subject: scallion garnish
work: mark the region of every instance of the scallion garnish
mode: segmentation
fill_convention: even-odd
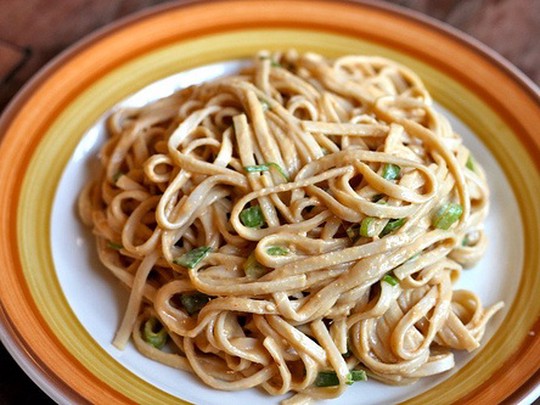
[[[208,254],[211,250],[211,247],[206,246],[202,246],[194,249],[177,258],[173,259],[173,263],[180,265],[187,268],[192,269],[200,263]]]
[[[267,111],[267,110],[271,109],[271,106],[269,102],[265,99],[259,98],[260,104],[261,102],[261,107],[263,111]]]
[[[274,60],[271,60],[270,63],[272,67],[281,67],[281,64],[278,62]],[[260,57],[259,55],[259,60],[265,60],[270,59],[270,57],[265,55],[261,55]]]
[[[289,249],[283,247],[277,246],[271,246],[273,247],[269,247],[266,251],[268,255],[275,256],[285,256],[289,254]]]
[[[459,220],[463,212],[463,209],[461,205],[456,203],[447,203],[438,210],[433,219],[433,226],[439,229],[448,230],[453,223]]]
[[[242,223],[246,226],[252,228],[261,228],[265,224],[265,220],[261,209],[259,205],[256,205],[242,210],[239,216]]]
[[[387,283],[391,285],[391,286],[395,286],[400,283],[399,282],[395,277],[389,274],[387,274],[382,277],[382,281]]]
[[[326,387],[335,386],[339,385],[339,379],[335,371],[320,371],[317,376],[315,380],[315,386],[320,387]],[[352,381],[352,378],[348,378],[347,382]]]
[[[288,182],[289,178],[282,167],[278,164],[274,162],[269,162],[262,164],[258,165],[246,166],[244,168],[245,171],[249,173],[260,172],[268,171],[272,168],[273,168],[278,171],[281,176]]]
[[[375,236],[375,230],[373,226],[373,224],[375,220],[375,218],[371,217],[366,217],[361,220],[359,231],[359,234],[364,237],[371,237]]]
[[[120,179],[119,178],[126,174],[121,171],[117,171],[113,176],[112,179],[113,183],[118,183],[116,182]]]
[[[365,371],[366,370],[351,370],[350,375],[351,373],[351,378],[353,382],[363,381],[367,381],[367,375]]]
[[[315,386],[320,387],[328,387],[335,386],[339,385],[339,379],[335,371],[320,371],[315,380]],[[346,376],[347,379],[346,382],[347,385],[351,385],[355,382],[360,381],[367,381],[367,373],[363,370],[351,370]]]
[[[111,249],[118,250],[119,250],[123,249],[123,245],[110,241],[107,242],[107,247]]]
[[[474,161],[472,155],[473,154],[469,154],[468,158],[466,162],[466,166],[469,170],[474,171]]]
[[[246,275],[250,278],[257,279],[261,277],[267,273],[269,269],[261,264],[256,260],[254,252],[252,252],[248,257],[244,263],[243,268]]]
[[[400,173],[400,166],[393,164],[384,164],[382,173],[382,177],[387,180],[393,180],[397,179]]]
[[[191,316],[200,311],[211,299],[211,297],[203,293],[199,292],[188,294],[183,294],[180,296],[180,300],[187,313]]]
[[[158,349],[161,349],[165,344],[168,338],[168,334],[165,328],[161,324],[155,317],[151,317],[144,323],[143,334],[143,339],[148,343]]]
[[[386,225],[381,232],[380,231],[379,237],[383,237],[390,233],[395,231],[401,227],[406,221],[406,219],[404,218],[400,218],[398,219],[391,219]]]

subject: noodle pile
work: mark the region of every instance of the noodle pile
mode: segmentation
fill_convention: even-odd
[[[168,365],[196,374],[205,383],[219,390],[238,390],[259,387],[273,395],[295,394],[283,403],[307,403],[314,399],[338,397],[352,382],[368,377],[392,384],[404,384],[451,369],[454,365],[452,350],[476,350],[490,318],[503,306],[502,302],[484,309],[475,293],[451,288],[463,269],[476,263],[487,247],[483,224],[489,208],[485,174],[444,117],[433,109],[430,96],[417,76],[407,68],[380,57],[346,56],[332,61],[315,54],[290,51],[279,53],[259,52],[251,65],[235,75],[190,87],[140,108],[117,109],[108,120],[109,139],[99,154],[103,170],[80,194],[79,209],[83,221],[94,229],[100,261],[130,290],[129,302],[113,343],[122,349],[131,338],[142,354]]]

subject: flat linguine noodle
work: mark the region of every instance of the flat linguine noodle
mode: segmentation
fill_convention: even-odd
[[[102,171],[80,194],[79,209],[83,221],[94,229],[100,261],[130,290],[129,302],[113,343],[122,349],[131,338],[142,354],[167,365],[194,373],[206,384],[219,390],[242,390],[258,386],[272,395],[294,394],[283,402],[289,404],[339,396],[352,382],[373,378],[389,384],[406,384],[453,368],[453,349],[471,351],[478,348],[489,319],[503,306],[502,302],[484,309],[475,293],[451,288],[464,268],[474,265],[487,247],[483,223],[488,211],[488,189],[483,171],[444,117],[433,109],[432,100],[419,78],[411,70],[381,57],[345,56],[332,61],[315,54],[259,52],[250,66],[237,74],[190,87],[140,108],[116,109],[107,122],[110,137],[100,152]]]

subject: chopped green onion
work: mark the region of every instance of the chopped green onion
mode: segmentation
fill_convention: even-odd
[[[315,386],[320,387],[326,387],[335,386],[339,385],[339,379],[335,371],[320,371],[315,380]],[[352,370],[346,375],[347,379],[346,384],[351,386],[354,382],[361,381],[367,381],[367,373],[363,370]]]
[[[242,210],[239,216],[242,223],[246,226],[252,228],[261,228],[265,224],[265,220],[261,209],[259,205],[256,205]]]
[[[259,98],[260,104],[261,102],[261,107],[263,111],[266,111],[271,109],[271,106],[269,102],[265,99],[263,99]]]
[[[474,161],[472,155],[473,154],[469,154],[466,164],[466,167],[472,171],[474,171]]]
[[[189,294],[182,294],[180,298],[182,304],[186,311],[190,316],[200,311],[211,299],[211,297],[205,294],[200,292]]]
[[[208,254],[211,250],[211,247],[206,246],[202,246],[194,249],[177,258],[173,259],[173,263],[180,265],[187,268],[192,269],[200,263]]]
[[[393,180],[397,179],[400,173],[400,166],[393,164],[384,164],[382,173],[382,177],[387,180]]]
[[[373,226],[373,224],[375,220],[375,218],[371,217],[366,217],[364,218],[363,218],[360,224],[359,234],[364,237],[371,237],[375,236],[375,230]]]
[[[391,286],[395,286],[400,283],[399,282],[395,277],[389,274],[386,274],[386,275],[382,277],[382,281],[387,283],[391,285]]]
[[[283,247],[277,246],[273,246],[269,248],[268,248],[266,252],[270,255],[273,256],[285,256],[289,254],[290,253],[289,249]]]
[[[326,387],[335,386],[339,385],[339,379],[335,371],[323,371],[319,372],[315,380],[315,386],[320,387]],[[351,382],[352,384],[352,380],[350,377],[349,379],[349,374],[347,383]]]
[[[281,67],[281,64],[279,62],[272,60],[271,59],[271,63],[270,63],[272,67]],[[260,57],[259,55],[259,60],[266,60],[270,59],[270,57],[265,55],[261,55]]]
[[[397,219],[392,219],[388,222],[379,235],[379,237],[383,237],[390,233],[395,231],[401,227],[406,221],[406,219],[404,218],[401,218]]]
[[[351,370],[350,375],[351,373],[351,378],[353,382],[363,381],[367,381],[367,375],[365,371],[366,370]]]
[[[243,268],[246,275],[250,278],[257,279],[263,276],[268,273],[269,269],[261,264],[256,260],[254,252],[252,252],[248,257],[244,263]]]
[[[161,349],[165,344],[168,338],[168,334],[166,330],[155,317],[151,317],[145,322],[143,330],[143,339],[148,343],[158,349]],[[156,328],[158,326],[159,324],[159,328]],[[157,329],[157,333],[155,330]]]
[[[110,241],[107,242],[107,247],[111,249],[118,250],[119,250],[123,249],[123,245]]]
[[[119,178],[126,174],[121,171],[119,171],[115,173],[112,178],[113,183],[118,183],[116,182],[120,179]]]
[[[469,245],[470,241],[469,237],[467,236],[469,235],[465,235],[465,236],[462,241],[462,246],[466,247],[467,246]]]
[[[272,168],[273,168],[278,171],[281,176],[288,182],[289,178],[282,167],[276,163],[274,162],[269,162],[259,165],[245,166],[244,169],[247,173],[260,172],[268,171]]]
[[[434,217],[433,222],[433,226],[439,229],[448,230],[453,223],[459,220],[463,212],[463,209],[461,205],[456,203],[448,203],[441,207]]]
[[[347,235],[352,242],[354,242],[358,239],[359,235],[359,233],[360,225],[356,223],[357,224],[353,224],[349,227],[348,227],[346,231]]]

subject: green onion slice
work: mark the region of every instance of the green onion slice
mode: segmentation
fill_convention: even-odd
[[[126,174],[121,171],[119,171],[115,173],[112,178],[113,183],[118,183],[116,182],[120,179],[119,178]]]
[[[123,249],[123,245],[121,244],[116,243],[111,241],[107,241],[107,247],[111,249],[118,250],[119,250]]]
[[[326,387],[335,386],[339,385],[339,379],[335,371],[320,371],[315,380],[315,386],[320,387]],[[351,370],[347,375],[347,379],[346,384],[351,385],[355,382],[360,381],[367,381],[367,373],[363,370]]]
[[[282,167],[278,164],[274,162],[269,162],[262,164],[258,165],[246,166],[244,168],[245,171],[249,173],[260,172],[268,171],[272,168],[273,168],[278,171],[281,176],[288,182],[289,178]]]
[[[173,263],[187,268],[192,269],[198,265],[208,254],[211,250],[211,247],[207,246],[203,246],[194,249],[177,258],[173,259]]]
[[[466,162],[466,168],[467,168],[472,171],[474,171],[475,167],[474,162],[474,158],[473,160],[472,154],[469,154],[468,158]]]
[[[271,109],[271,106],[269,102],[265,99],[259,98],[260,104],[261,102],[261,107],[263,111],[266,111]]]
[[[361,220],[359,231],[359,234],[364,237],[371,237],[375,236],[375,231],[376,231],[373,225],[374,225],[375,218],[371,217],[366,217]]]
[[[211,297],[205,294],[200,292],[188,294],[182,294],[180,297],[181,302],[187,313],[191,316],[200,311],[211,299]]]
[[[399,282],[395,277],[389,274],[386,274],[386,275],[382,277],[382,281],[387,283],[391,285],[391,286],[395,286],[400,283]]]
[[[406,219],[404,218],[401,218],[397,219],[392,219],[388,222],[379,235],[380,237],[384,237],[390,233],[395,231],[401,227],[406,221]]]
[[[242,210],[239,216],[242,223],[246,226],[252,228],[261,228],[265,224],[265,220],[260,206],[256,205]]]
[[[353,382],[363,381],[367,381],[367,375],[365,370],[351,370],[350,375],[351,373],[351,378]]]
[[[283,247],[277,246],[271,246],[273,247],[269,247],[266,251],[268,255],[273,256],[285,256],[289,254],[290,253],[289,249]]]
[[[320,387],[326,387],[335,386],[339,385],[339,380],[335,371],[323,371],[319,372],[315,380],[315,386]],[[353,380],[351,379],[347,378],[349,379],[347,380]]]
[[[433,226],[439,229],[448,230],[452,224],[459,220],[463,212],[463,209],[461,205],[456,203],[448,203],[441,207],[434,217],[433,222]]]
[[[144,323],[143,332],[143,339],[148,343],[158,349],[161,349],[165,344],[168,338],[168,334],[165,328],[161,324],[155,317],[151,317]]]
[[[384,164],[382,173],[382,177],[387,180],[394,180],[398,178],[401,170],[400,166],[393,164]]]
[[[269,269],[258,262],[255,257],[254,250],[248,257],[244,263],[243,268],[246,275],[250,278],[257,279],[263,276],[268,273]]]

